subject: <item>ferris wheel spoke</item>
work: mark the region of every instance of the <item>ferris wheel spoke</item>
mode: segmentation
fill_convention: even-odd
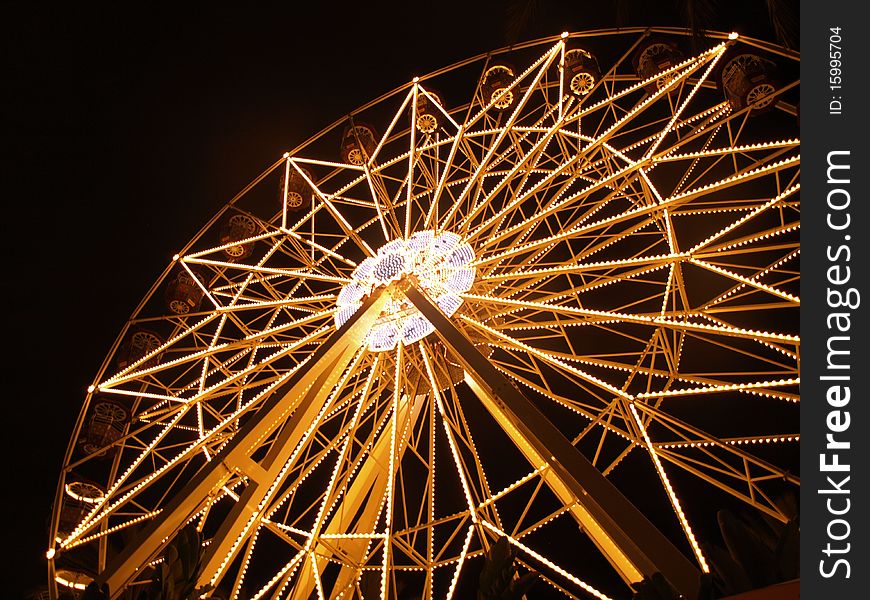
[[[559,54],[561,44],[557,44],[553,48],[530,67],[527,71],[517,78],[513,85],[520,81],[533,69],[538,69],[528,84],[528,88],[521,97],[517,105],[499,133],[490,145],[487,151],[475,170],[469,183],[459,195],[454,203],[445,215],[442,222],[452,224],[454,215],[459,208],[467,199],[471,190],[471,183],[477,181],[484,169],[495,155],[497,150],[519,116],[522,109],[534,93],[546,70]],[[480,114],[465,124],[466,129],[472,126],[483,113]]]
[[[610,598],[583,581],[573,575],[568,571],[560,567],[518,540],[509,535],[492,524],[484,520],[483,525],[488,529],[498,536],[507,538],[510,543],[517,547],[536,560],[545,564],[564,577],[568,579],[586,592],[602,600],[611,600]]]
[[[414,171],[418,157],[416,152],[418,127],[417,118],[418,95],[419,91],[416,81],[409,94],[410,104],[410,108],[413,122],[410,128],[407,170],[407,175],[404,180],[403,184],[406,195],[405,206],[405,215],[403,233],[404,238],[410,237],[412,231],[411,227],[412,219],[412,194],[415,180]],[[400,193],[403,187],[400,186]],[[398,112],[396,118],[400,115]]]
[[[659,90],[647,99],[632,107],[622,115],[613,115],[612,123],[609,119],[602,118],[598,128],[592,135],[592,140],[586,149],[587,153],[621,134],[642,113],[653,105],[655,101],[663,97],[667,97],[668,87]],[[707,69],[693,89],[693,93],[704,79],[724,51],[724,46],[719,45],[697,60],[680,75],[683,80],[696,71],[706,65]],[[653,144],[644,159],[648,159],[670,130],[677,122],[680,114],[685,108],[688,103],[689,97],[671,118],[669,123],[659,133],[652,137]],[[591,112],[601,106],[612,108],[616,106],[615,101],[633,90],[628,88],[624,91],[610,96],[609,101],[594,105],[584,110],[579,110],[569,121],[574,119],[578,120],[584,117],[589,118]],[[673,86],[678,82],[674,81],[669,86]]]
[[[213,584],[240,549],[239,544],[257,529],[266,513],[264,509],[273,498],[287,475],[313,440],[313,434],[339,391],[343,389],[353,375],[354,367],[361,362],[364,352],[358,352],[337,384],[335,390],[321,399],[321,403],[312,400],[307,406],[300,406],[290,418],[290,423],[268,449],[267,458],[263,461],[266,473],[260,475],[260,481],[254,479],[242,494],[230,516],[226,518],[211,543],[200,577],[201,582],[207,580]],[[309,424],[306,428],[298,427],[297,422]],[[263,475],[268,475],[269,485],[264,485],[266,479]],[[254,506],[259,507],[249,514]]]
[[[116,497],[115,494],[130,477],[132,472],[150,455],[150,451],[171,431],[173,424],[183,416],[185,411],[181,411],[161,429],[149,445],[142,450],[126,471],[119,476],[107,490],[102,499],[98,501],[68,537],[59,544],[61,548],[68,546],[92,528],[101,520],[105,519],[145,486],[179,462],[186,452],[182,452],[171,461],[160,467],[151,475],[137,482],[136,486],[121,494]]]
[[[572,371],[560,369],[560,365],[546,362],[511,346],[503,348],[509,353],[510,359],[493,357],[493,364],[506,375],[526,387],[542,395],[549,400],[591,421],[597,420],[601,415],[608,412],[612,404],[612,396],[603,393]],[[566,381],[586,393],[582,396],[574,395],[570,397],[558,393],[552,388]],[[516,364],[522,357],[533,363],[534,369],[528,375],[524,375],[524,369]],[[547,365],[550,369],[554,369],[559,377],[550,383],[542,372],[542,365]],[[623,436],[627,435],[624,428],[612,427],[613,431]]]
[[[724,45],[712,58],[702,75],[693,83],[692,88],[682,101],[678,109],[674,113],[672,117],[666,126],[662,130],[655,141],[645,153],[644,157],[650,157],[663,142],[679,119],[680,116],[689,104],[694,96],[710,75],[716,64],[722,57],[725,51]],[[673,81],[670,85],[674,85]],[[661,89],[659,93],[663,93]]]
[[[617,396],[624,396],[624,393],[617,388],[606,382],[547,354],[547,353],[522,342],[516,338],[504,334],[484,324],[464,315],[460,316],[463,321],[488,333],[496,338],[508,343],[513,347],[540,358],[546,362],[556,365],[580,378],[588,383],[605,390]]]
[[[672,196],[682,194],[702,186],[702,182],[711,177],[720,177],[722,181],[739,180],[747,174],[756,174],[762,167],[773,166],[777,169],[771,172],[776,183],[774,194],[761,199],[765,201],[773,197],[786,197],[792,190],[788,188],[799,185],[798,180],[799,171],[796,167],[799,163],[799,156],[788,143],[770,146],[760,145],[757,153],[734,153],[726,157],[717,157],[713,160],[701,162],[693,161],[680,184],[673,189]],[[757,202],[748,202],[738,197],[733,200],[716,197],[710,199],[705,207],[703,202],[696,202],[693,206],[710,210],[731,210],[737,205],[744,204],[749,209],[757,207]],[[691,210],[691,205],[684,210]],[[724,158],[732,159],[726,162]],[[690,180],[690,174],[695,176]],[[788,190],[785,194],[781,190]],[[728,174],[727,178],[721,176]]]
[[[388,193],[379,172],[372,172],[367,164],[364,165],[366,176],[365,178],[375,207],[377,212],[379,222],[381,226],[385,242],[401,236],[402,229],[399,223],[396,207]]]
[[[780,355],[785,357],[791,361],[797,360],[799,348],[795,346],[794,349],[787,348],[787,344],[758,340],[757,343],[775,351]],[[775,368],[780,369],[787,373],[799,371],[797,367],[792,367],[788,364],[768,358],[767,362]],[[701,314],[705,319],[712,323],[723,326],[730,326],[727,322],[715,316],[709,311]]]
[[[523,280],[527,278],[535,278],[526,286],[531,288],[538,285],[547,278],[567,274],[577,274],[592,273],[625,267],[642,266],[655,266],[668,265],[687,258],[691,255],[687,252],[642,256],[620,259],[603,261],[581,262],[551,267],[521,268],[509,271],[500,270],[480,277],[481,281],[492,281],[497,282]],[[626,275],[620,275],[621,278],[630,277],[633,271]]]
[[[571,266],[589,264],[584,262],[606,247],[626,241],[631,236],[638,237],[642,234],[649,234],[653,222],[647,219],[639,219],[605,229],[601,232],[594,235],[586,236],[579,235],[561,240],[534,253],[516,253],[510,259],[499,264],[499,272],[525,270],[531,265],[545,265],[551,261],[560,268],[569,268],[565,273],[566,277],[570,282]],[[655,256],[664,251],[664,240],[653,231],[648,245],[640,249],[633,250],[629,259],[652,255]],[[664,260],[647,267],[642,267],[622,276],[623,281],[663,267],[669,263]],[[585,288],[594,289],[600,282],[591,282],[578,285],[569,284],[574,295]],[[544,287],[534,281],[525,283],[527,287]],[[590,273],[590,277],[581,277],[581,282],[595,276]],[[564,260],[564,253],[570,254],[570,260]],[[605,275],[605,279],[611,279]]]
[[[524,197],[548,184],[553,174],[548,175],[542,182],[538,182],[531,189],[523,191],[529,176],[539,161],[545,159],[548,145],[560,137],[563,124],[562,119],[548,125],[553,119],[554,108],[553,107],[540,118],[539,123],[544,126],[541,131],[531,128],[523,131],[521,135],[514,139],[505,151],[492,160],[492,168],[506,161],[505,170],[499,174],[501,178],[492,189],[482,194],[456,227],[467,232],[471,224],[492,201],[511,184],[517,185],[511,196],[521,195]],[[529,142],[534,133],[538,133],[528,150],[522,150],[520,142]],[[479,229],[504,216],[497,214],[484,222]],[[518,183],[514,181],[514,177],[521,173]],[[563,171],[568,166],[562,166]]]
[[[301,270],[297,269],[285,269],[254,265],[250,265],[239,263],[230,263],[205,259],[198,259],[186,257],[184,261],[194,264],[224,267],[230,269],[237,269],[246,273],[257,274],[274,275],[284,277],[305,278],[332,283],[343,284],[347,283],[351,280],[345,277],[335,276],[324,273],[318,272],[312,269]]]
[[[352,225],[331,200],[328,196],[313,186],[316,196],[332,217],[348,239],[353,241],[362,252],[367,256],[374,256],[375,252],[367,242],[357,233]],[[365,180],[369,181],[368,176]]]
[[[419,397],[414,403],[403,399],[398,415],[394,416],[389,412],[389,424],[382,429],[370,451],[361,463],[350,468],[347,476],[356,472],[352,483],[343,483],[344,492],[331,509],[332,518],[319,537],[315,531],[311,540],[319,539],[315,554],[324,565],[329,557],[336,557],[342,565],[336,584],[336,589],[343,589],[352,583],[360,574],[360,566],[365,564],[372,539],[383,539],[386,548],[394,536],[400,540],[400,536],[392,527],[381,533],[376,532],[377,526],[386,516],[390,502],[391,477],[383,472],[383,465],[390,462],[389,455],[397,441],[396,452],[402,456],[406,451],[410,426],[398,432],[401,437],[398,441],[391,436],[394,421],[411,419],[411,423],[419,418],[424,404]],[[295,586],[300,598],[307,598],[305,589],[310,589],[310,583]]]
[[[715,188],[721,190],[744,183],[797,164],[800,159],[791,157],[769,165],[764,165],[721,180],[713,184],[687,191],[667,198],[660,204],[629,209],[620,214],[584,225],[579,220],[565,226],[562,232],[533,241],[478,259],[477,264],[482,265],[503,260],[521,253],[538,250],[558,242],[595,231],[632,218],[643,217],[668,209],[682,206]],[[542,218],[569,200],[564,200],[539,213],[538,219]],[[489,243],[496,239],[491,237]],[[578,193],[571,198],[579,197]]]
[[[756,242],[794,230],[798,226],[797,223],[785,223],[775,227],[752,233],[736,239],[723,239],[730,233],[766,211],[773,208],[799,190],[799,186],[795,185],[779,195],[748,213],[694,246],[690,251],[696,253],[702,249],[710,253],[717,253],[733,249],[751,242]]]
[[[454,466],[461,483],[470,517],[473,523],[477,521],[476,509],[472,498],[465,467],[462,462],[457,448],[457,444],[448,422],[448,418],[441,397],[439,389],[428,352],[424,345],[420,343],[420,347],[431,389],[431,393],[436,405],[451,452]]]
[[[647,429],[644,425],[638,413],[634,403],[630,403],[629,408],[636,424],[639,428],[649,454],[655,465],[657,472],[672,505],[675,514],[689,542],[696,559],[704,573],[709,573],[710,569],[703,554],[687,517],[682,509],[681,502],[671,484],[661,463],[658,453],[653,445]]]
[[[679,133],[664,149],[660,150],[652,157],[655,164],[670,162],[670,157],[680,149],[693,146],[701,139],[705,139],[704,147],[706,148],[719,130],[729,110],[728,103],[724,102],[711,108],[702,108],[696,113],[677,120],[672,126],[672,131]],[[633,150],[649,146],[659,139],[659,132],[649,135],[645,134],[637,140],[630,138],[623,141],[626,143],[616,143],[622,140],[615,140],[603,144],[602,148],[607,150],[603,157],[611,156],[618,157],[628,164],[636,161],[629,156]],[[580,141],[592,142],[596,138],[589,136],[577,136]],[[693,169],[691,167],[683,177],[687,177]],[[595,166],[597,162],[590,162],[589,168]],[[631,130],[626,129],[625,134],[635,133]],[[677,188],[685,181],[681,180]]]
[[[637,402],[634,406],[652,419],[663,432],[669,433],[670,441],[660,440],[654,444],[660,457],[749,504],[781,520],[785,520],[775,502],[763,492],[760,486],[766,482],[787,482],[795,485],[799,483],[798,477],[742,449],[750,446],[755,447],[785,441],[796,441],[796,436],[767,436],[749,435],[730,439],[728,443],[698,427],[694,426],[671,414],[644,402]]]
[[[344,256],[335,250],[316,242],[314,239],[310,240],[294,231],[287,231],[287,237],[301,244],[307,245],[311,252],[317,251],[323,254],[322,258],[318,259],[314,264],[319,264],[329,258],[339,261],[344,265],[355,267],[356,263],[350,259]],[[296,251],[297,258],[302,252]],[[339,271],[338,266],[335,271]],[[313,212],[311,217],[313,220]]]
[[[238,245],[252,244],[258,242],[273,241],[281,236],[281,232],[268,227],[266,232],[247,237],[214,247],[184,255],[184,261],[196,264],[212,264],[223,267],[232,267],[236,266],[233,262],[224,261],[210,260],[204,257],[211,255],[215,255],[224,256],[223,251]]]
[[[429,229],[428,223],[432,220],[432,214],[438,206],[431,203],[429,192],[438,184],[438,171],[441,166],[436,157],[429,157],[421,153],[417,157],[417,179],[411,180],[409,188],[411,197],[408,201],[408,206],[415,209],[411,230],[417,231]]]
[[[622,352],[609,355],[604,352],[593,355],[577,356],[566,344],[566,349],[561,351],[551,349],[538,351],[560,361],[568,361],[593,367],[598,371],[621,372],[631,373],[635,371],[649,379],[648,386],[652,384],[653,376],[664,382],[679,382],[693,386],[680,388],[715,391],[725,391],[733,389],[761,389],[765,394],[789,400],[793,399],[792,395],[771,390],[768,386],[787,385],[791,380],[787,378],[796,373],[782,362],[773,359],[770,355],[753,354],[733,348],[729,345],[722,345],[726,350],[738,352],[756,361],[760,370],[762,365],[774,370],[767,373],[759,370],[757,375],[758,379],[745,383],[736,383],[732,380],[677,370],[678,357],[674,355],[669,344],[665,344],[652,355],[665,363],[666,368],[655,368],[651,359],[649,367],[639,363],[643,357],[640,346],[633,352]],[[523,377],[524,371],[539,381],[544,379],[539,370],[524,365],[511,362],[505,363],[505,367],[511,369],[511,375],[529,383],[529,377]],[[522,348],[518,349],[509,344],[493,343],[494,347],[502,348],[507,351],[525,354]],[[647,395],[653,397],[660,393],[666,395],[677,395],[685,392],[674,390],[662,392],[643,392],[639,397]],[[764,377],[780,375],[786,379],[765,381]],[[644,340],[626,337],[639,344]],[[612,330],[613,335],[623,335],[618,330]],[[561,336],[553,335],[552,340],[559,340]],[[664,330],[658,329],[653,332],[653,336]],[[742,371],[743,375],[750,376],[750,371]],[[583,386],[580,382],[576,381],[571,384]],[[699,342],[710,343],[700,337]],[[571,404],[576,407],[582,407],[582,404]],[[602,397],[600,402],[607,403]]]
[[[793,475],[787,474],[783,475],[756,465],[754,460],[745,460],[741,462],[733,457],[730,463],[714,454],[708,446],[705,452],[706,456],[697,459],[697,451],[693,452],[688,449],[708,445],[707,440],[685,445],[676,450],[670,449],[669,444],[662,444],[663,448],[657,451],[661,459],[667,461],[685,472],[754,508],[782,522],[786,522],[792,517],[779,506],[780,492],[775,491],[783,481],[798,485]],[[766,486],[771,483],[776,484],[767,491]]]
[[[375,521],[381,511],[381,505],[375,503],[361,504],[368,497],[380,497],[386,485],[384,478],[378,476],[371,464],[383,461],[385,452],[384,437],[380,438],[367,458],[362,455],[351,460],[349,452],[357,442],[351,425],[340,449],[336,448],[337,454],[328,489],[316,502],[319,506],[313,525],[305,530],[307,541],[305,548],[309,552],[312,568],[324,568],[330,556],[337,556],[348,565],[361,560],[366,550],[367,542],[374,533]],[[370,401],[371,386],[378,368],[376,360],[369,373],[350,422],[358,423],[364,408]],[[287,500],[308,475],[303,472],[295,485],[287,489],[283,498],[278,499],[267,513],[272,516]],[[297,589],[309,591],[316,580],[311,572],[302,571]],[[351,485],[348,480],[354,472],[359,472]],[[357,518],[355,530],[349,526]],[[386,412],[381,419],[388,419]],[[372,439],[365,446],[371,446]]]
[[[700,150],[694,151],[674,152],[680,146],[673,146],[664,151],[657,153],[654,163],[658,165],[679,162],[692,161],[695,166],[699,158],[730,158],[735,155],[751,156],[751,153],[763,150],[767,151],[774,150],[797,150],[800,146],[800,141],[796,139],[779,140],[747,144],[738,144],[721,146],[713,148],[705,147]],[[764,160],[769,160],[779,155],[767,155]],[[682,146],[686,140],[680,140]],[[687,169],[687,173],[695,170]]]
[[[732,271],[723,268],[703,260],[690,258],[689,263],[729,278],[740,283],[766,293],[783,299],[796,306],[800,306],[800,299],[796,296],[759,282],[753,278],[744,277]]]
[[[494,261],[497,265],[504,262],[508,266],[513,266],[516,262],[525,267],[553,248],[567,248],[573,253],[570,243],[594,235],[594,228],[584,229],[580,225],[611,202],[612,197],[608,197],[589,206],[581,215],[575,217],[576,211],[570,213],[569,218],[573,218],[575,226],[572,228],[558,221],[553,221],[554,215],[547,219],[541,214],[531,218],[520,227],[513,227],[504,232],[507,236],[498,235],[491,237],[489,241],[494,241],[499,237],[505,250],[495,247],[478,259],[477,264],[485,269]],[[621,220],[627,220],[626,228],[618,232],[617,236],[625,237],[648,226],[649,222],[644,214],[640,214],[641,219],[628,219],[612,220],[606,223],[595,223],[607,232],[611,227],[622,225]],[[522,243],[523,239],[527,238],[539,227],[546,227],[540,242],[533,241]],[[592,252],[587,250],[581,255],[574,255],[576,261]],[[597,248],[607,246],[607,242],[601,241]],[[566,232],[567,228],[575,231]]]
[[[661,271],[666,270],[667,278],[681,262],[679,260],[667,261],[654,261],[651,265],[621,272],[611,268],[585,270],[581,267],[579,277],[573,277],[570,270],[553,277],[544,277],[531,282],[524,281],[520,276],[517,280],[506,280],[499,286],[505,297],[518,302],[526,301],[557,306],[569,306],[572,302],[583,305],[583,295],[608,286],[615,290],[619,288],[626,297],[617,305],[609,310],[620,312],[633,311],[632,304],[651,298],[667,298],[667,281],[662,281]],[[553,326],[552,322],[537,320],[519,324],[531,328]],[[558,293],[541,293],[542,289],[557,285],[562,286]],[[513,325],[505,325],[506,329],[517,328]]]
[[[436,211],[441,202],[442,195],[448,184],[449,178],[458,168],[456,164],[457,156],[461,148],[465,148],[466,138],[462,134],[465,128],[460,126],[457,132],[453,136],[450,144],[448,153],[443,162],[443,166],[437,184],[431,192],[431,206],[426,218],[424,229],[429,229],[438,218]]]
[[[667,316],[663,317],[657,314],[634,314],[622,312],[587,309],[539,302],[515,300],[490,296],[480,296],[469,294],[463,294],[464,297],[497,305],[503,305],[577,317],[579,323],[591,323],[612,321],[647,325],[655,327],[661,326],[689,332],[695,332],[773,342],[798,343],[800,338],[793,335],[753,330],[732,326],[717,326],[691,322]],[[518,342],[480,323],[475,323],[479,327],[486,330],[507,341]],[[469,318],[462,316],[463,320],[473,323]]]
[[[573,542],[578,524],[629,587],[660,567],[662,548],[679,566],[665,576],[690,597],[698,569],[654,527],[639,534],[633,506],[613,486],[645,468],[665,510],[649,520],[681,528],[700,565],[705,565],[688,518],[704,512],[684,495],[709,482],[709,502],[739,501],[785,521],[777,493],[800,483],[789,471],[799,439],[795,420],[799,403],[799,145],[794,118],[796,55],[718,33],[707,50],[687,52],[678,30],[629,28],[554,37],[483,55],[406,83],[322,130],[261,173],[187,244],[134,311],[90,388],[63,468],[51,529],[52,569],[95,555],[112,590],[146,581],[161,543],[186,523],[194,523],[206,540],[206,570],[199,580],[235,597],[280,600],[391,597],[406,589],[425,599],[466,597],[495,538],[507,537],[521,572],[536,570],[552,596],[607,598],[585,580],[587,563],[558,549]],[[786,62],[767,106],[745,103],[726,75],[734,50]],[[480,73],[472,98],[448,106],[440,94],[459,88],[454,73]],[[74,524],[64,516],[70,500],[80,503]],[[342,139],[338,152],[328,150],[332,138]],[[656,539],[646,550],[633,541]]]
[[[724,242],[717,246],[711,247],[703,251],[696,251],[692,253],[692,257],[703,260],[712,260],[728,258],[736,262],[739,258],[747,255],[769,253],[780,253],[781,255],[767,265],[755,267],[759,271],[751,277],[757,279],[775,271],[784,264],[797,259],[800,253],[800,246],[799,241],[793,241],[791,235],[785,239],[778,239],[789,233],[796,232],[799,227],[795,223],[760,231],[756,234],[743,236],[733,241]],[[742,288],[747,286],[742,283],[734,288]],[[789,250],[787,254],[781,254]]]
[[[672,366],[667,369],[658,369],[641,365],[636,366],[637,373],[643,375],[690,385],[692,387],[684,387],[642,392],[634,394],[635,399],[668,397],[689,394],[698,394],[757,390],[761,394],[772,397],[777,397],[785,400],[796,401],[797,395],[773,389],[778,387],[794,385],[798,383],[797,377],[787,377],[790,372],[788,365],[776,362],[773,366],[780,369],[784,377],[779,379],[771,380],[762,379],[741,383],[735,383],[722,379],[717,379],[706,376],[674,371]],[[629,371],[630,367],[626,363],[599,357],[585,356],[574,358],[579,363],[610,369]],[[554,355],[560,356],[559,352]]]
[[[651,188],[652,184],[644,171],[645,161],[634,161],[623,155],[605,143],[606,148],[613,153],[623,157],[624,161],[628,166],[606,171],[592,178],[594,172],[590,171],[590,175],[578,174],[585,177],[591,185],[572,197],[582,197],[594,191],[600,187],[615,187],[614,191],[595,208],[595,212],[613,198],[616,192],[633,185],[639,180],[635,177],[628,177],[632,174],[640,174]],[[503,218],[509,210],[525,200],[528,196],[539,191],[540,187],[548,183],[554,175],[561,174],[574,166],[578,157],[573,156],[537,184],[528,192],[521,194],[504,209],[489,220],[485,225],[498,218]],[[524,225],[528,227],[541,222],[547,215],[542,213],[537,219]],[[671,152],[671,148],[661,152],[656,156],[668,156]],[[558,198],[567,187],[559,189],[553,198]],[[494,240],[501,239],[498,235],[488,241],[483,245],[491,244]],[[517,230],[515,225],[511,230],[505,231],[504,235]],[[617,185],[616,181],[621,177],[625,177],[624,181]],[[477,235],[484,228],[482,226],[472,234]],[[587,167],[592,168],[600,163],[594,162]],[[650,167],[654,167],[658,162],[651,162]],[[607,158],[603,158],[600,162],[604,162]],[[553,207],[551,202],[547,208]],[[568,203],[566,207],[572,206]]]
[[[279,345],[278,349],[256,363],[234,372],[224,378],[197,392],[185,400],[188,404],[196,402],[203,398],[210,397],[216,393],[258,371],[265,367],[271,366],[315,341],[319,341],[333,330],[332,326],[328,325],[317,329],[293,343]],[[179,358],[174,361],[132,373],[123,378],[116,376],[103,383],[100,387],[116,387],[121,384],[130,381],[139,381],[145,376],[154,375],[171,367],[188,364],[194,367],[199,364],[199,360],[216,354],[231,345],[229,343],[215,346],[211,349],[200,350]],[[249,348],[253,345],[253,341],[249,340],[241,343],[232,343],[235,347]]]
[[[300,563],[305,559],[307,555],[304,551],[300,551],[293,556],[271,579],[252,596],[252,600],[261,600],[270,590],[275,589],[275,594],[271,597],[277,600],[286,588],[289,581],[298,568]]]
[[[631,161],[628,165],[606,172],[601,176],[596,173],[587,173],[583,170],[578,174],[589,183],[587,187],[568,195],[567,198],[557,201],[549,200],[546,206],[526,221],[507,227],[503,231],[490,235],[480,244],[480,248],[486,248],[502,241],[508,237],[546,221],[559,211],[575,208],[576,200],[585,201],[592,193],[602,189],[613,189],[619,179],[623,177],[627,179],[645,163]],[[508,214],[542,191],[558,176],[571,174],[572,169],[576,169],[580,155],[574,155],[554,169],[528,189],[518,194],[503,208],[474,230],[468,233],[468,239],[472,240],[484,233],[484,228],[505,218]],[[577,222],[581,222],[596,212],[612,198],[615,191],[594,206]],[[563,187],[554,198],[559,198],[567,187]],[[592,163],[589,168],[599,163]]]
[[[264,510],[265,516],[262,520],[263,524],[271,529],[283,532],[282,536],[292,545],[297,545],[299,549],[311,545],[306,543],[301,545],[291,538],[286,537],[288,532],[303,536],[305,540],[309,540],[313,534],[306,528],[302,528],[294,521],[286,523],[286,516],[281,517],[285,511],[284,506],[293,504],[296,493],[307,478],[313,475],[318,469],[322,461],[346,441],[347,437],[341,437],[317,449],[312,446],[298,462],[297,467],[288,473],[288,481],[292,479],[292,483],[285,488],[280,495],[276,497],[270,506]],[[313,510],[320,504],[318,497],[308,507],[308,511]],[[357,458],[356,466],[360,464]]]
[[[575,371],[561,368],[562,360],[571,359],[571,355],[555,353],[551,351],[546,353],[557,359],[561,359],[559,363],[547,363],[559,376],[546,378],[537,368],[538,377],[534,381],[521,375],[516,368],[508,369],[496,362],[493,363],[500,371],[558,405],[561,405],[586,418],[587,423],[580,433],[570,438],[575,445],[593,431],[596,427],[600,427],[600,443],[591,463],[596,464],[598,460],[598,452],[608,433],[614,434],[623,443],[628,442],[628,451],[635,445],[642,443],[631,425],[631,420],[623,409],[618,396],[608,395],[602,396],[599,391],[589,387],[586,381],[577,377]],[[581,403],[573,393],[571,398],[562,397],[554,391],[551,386],[560,386],[561,379],[578,388],[585,391],[588,396],[598,399],[598,404]],[[563,421],[561,429],[567,433],[567,428]],[[631,370],[627,364],[621,367],[627,371]],[[603,470],[606,475],[610,469]]]
[[[98,387],[107,386],[112,384],[124,377],[135,371],[137,367],[142,367],[142,372],[148,371],[147,365],[173,344],[185,338],[192,337],[198,330],[202,329],[211,322],[219,319],[219,315],[211,313],[189,327],[182,328],[173,338],[157,347],[144,352],[143,355],[129,365],[120,369],[117,373],[103,380]]]
[[[602,99],[588,105],[578,105],[578,111],[573,118],[578,120],[591,115],[600,110],[605,111],[613,107],[614,103],[629,98],[643,86],[642,81],[628,86],[624,89],[614,94],[608,94]],[[690,58],[674,68],[674,72],[684,68],[683,77],[694,72],[701,66],[723,51],[723,44],[719,44]],[[650,102],[666,96],[663,92],[668,90],[660,90],[646,100]]]
[[[630,373],[635,372],[650,378],[647,388],[652,384],[652,378],[656,376],[661,383],[680,382],[681,386],[655,391],[659,384],[653,385],[654,390],[633,394],[637,398],[659,398],[684,396],[688,394],[721,393],[736,391],[744,393],[752,393],[793,402],[797,400],[797,395],[775,388],[797,384],[796,373],[785,364],[773,361],[768,357],[753,354],[753,360],[768,364],[777,371],[752,373],[747,371],[740,374],[743,381],[735,382],[733,378],[717,378],[689,372],[674,372],[674,360],[665,349],[656,351],[655,355],[661,355],[668,365],[668,369],[659,369],[641,364],[643,356],[639,348],[636,354],[629,355],[621,354],[614,360],[607,360],[606,355],[598,356],[578,357],[572,353],[549,350],[536,352],[537,356],[546,355],[558,362],[548,363],[562,372],[563,377],[573,380],[573,373],[559,368],[566,361]],[[505,363],[503,367],[511,377],[548,396],[555,401],[591,418],[600,407],[608,405],[609,399],[601,396],[599,406],[585,405],[573,400],[555,397],[539,370],[529,372],[529,376],[523,376],[524,368],[511,363]],[[582,381],[572,381],[572,385],[586,387]],[[506,350],[513,351],[513,345],[499,345]],[[633,355],[637,359],[634,365],[628,361]],[[781,377],[772,380],[764,378],[771,375]]]

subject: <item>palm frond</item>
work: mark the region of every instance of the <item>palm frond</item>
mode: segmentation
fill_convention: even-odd
[[[539,0],[511,0],[507,5],[505,12],[506,16],[505,27],[505,36],[508,43],[512,45],[518,41],[528,26],[534,19],[538,9]]]
[[[785,0],[766,0],[769,18],[776,40],[781,44],[789,48],[794,48],[798,20],[794,10],[794,4]]]
[[[679,0],[680,10],[684,21],[692,34],[693,44],[698,47],[702,46],[701,42],[704,39],[706,30],[710,29],[715,20],[717,13],[716,0]]]

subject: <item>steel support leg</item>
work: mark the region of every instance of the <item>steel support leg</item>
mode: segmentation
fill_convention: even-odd
[[[284,440],[285,444],[274,444],[273,449],[259,463],[250,457],[268,437],[295,415],[310,414],[315,407],[323,402],[363,344],[367,333],[382,311],[390,290],[382,289],[375,292],[347,322],[315,351],[308,366],[295,373],[266,400],[260,408],[225,447],[190,479],[122,552],[113,558],[96,581],[108,583],[112,599],[118,598],[142,567],[156,558],[175,533],[213,498],[233,475],[242,475],[250,481],[241,500],[222,525],[217,536],[210,546],[206,559],[209,572],[219,567],[227,553],[231,553],[250,516],[251,508],[270,486],[270,474],[288,451],[292,451],[291,439]],[[293,436],[295,427],[286,427],[280,437]]]
[[[488,411],[535,469],[544,468],[543,479],[560,500],[571,508],[571,513],[624,580],[631,586],[658,572],[662,574],[677,591],[689,600],[697,599],[700,583],[700,572],[633,504],[581,454],[549,419],[496,369],[413,282],[406,280],[399,285],[407,297],[434,326],[439,337],[464,367],[466,381]]]

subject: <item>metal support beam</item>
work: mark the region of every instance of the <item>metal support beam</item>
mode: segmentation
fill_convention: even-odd
[[[121,553],[114,558],[97,578],[98,583],[108,583],[112,599],[118,598],[143,567],[156,558],[173,536],[214,497],[234,474],[244,475],[249,481],[243,497],[220,528],[219,535],[210,547],[207,562],[211,570],[221,565],[221,556],[231,551],[236,539],[232,534],[245,534],[242,530],[251,513],[245,504],[256,501],[270,485],[269,475],[280,462],[292,440],[284,440],[287,444],[273,444],[273,450],[258,462],[250,458],[264,441],[291,418],[299,419],[322,403],[364,343],[366,335],[382,311],[391,290],[384,288],[376,291],[348,321],[314,352],[308,366],[296,372],[272,394],[234,437],[210,462],[203,466]],[[280,436],[294,435],[296,427],[285,427]]]
[[[331,560],[341,566],[329,596],[333,600],[343,596],[360,575],[366,554],[373,538],[365,536],[373,532],[383,510],[380,501],[385,495],[389,479],[396,476],[383,466],[388,465],[391,446],[389,428],[385,426],[380,432],[374,432],[368,441],[373,445],[346,490],[336,490],[333,495],[342,497],[340,503],[335,507],[329,520],[316,535],[356,534],[361,537],[338,538],[334,536],[327,545],[320,537],[309,553],[309,563],[302,567],[298,579],[288,597],[289,600],[307,600],[315,590],[311,563],[316,561],[318,570],[322,572]],[[420,395],[412,400],[404,395],[398,407],[398,414],[389,417],[398,419],[400,436],[396,443],[396,463],[404,453],[413,430],[423,412],[425,396]]]
[[[542,477],[553,492],[571,509],[571,513],[617,571],[630,586],[658,572],[662,574],[679,593],[689,600],[698,598],[700,582],[699,570],[607,479],[570,442],[553,423],[483,356],[413,281],[403,280],[399,287],[417,308],[434,326],[437,334],[464,367],[466,381],[490,413],[536,470],[543,467]]]

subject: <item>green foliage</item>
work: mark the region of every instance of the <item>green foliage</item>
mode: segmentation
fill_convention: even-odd
[[[538,579],[538,573],[533,571],[517,577],[517,568],[515,564],[515,552],[506,537],[500,537],[490,548],[486,555],[484,565],[479,578],[478,600],[520,600],[531,589]]]
[[[199,532],[191,525],[181,530],[165,549],[162,562],[160,563],[150,584],[139,593],[136,600],[196,600],[203,594],[210,591],[211,587],[201,588],[196,588],[197,580],[203,566],[202,541]]]
[[[760,517],[754,513],[735,514],[726,510],[719,511],[717,516],[725,548],[711,544],[705,544],[704,549],[711,563],[718,591],[723,597],[799,578],[799,518],[797,514],[796,501],[792,498],[785,498],[780,503],[780,508],[791,518],[785,523],[766,517]]]
[[[701,545],[711,567],[712,575],[702,575],[698,600],[708,600],[714,597],[730,596],[799,578],[799,518],[796,498],[792,495],[780,498],[777,502],[780,512],[790,519],[785,523],[759,512],[747,511],[736,514],[728,510],[721,510],[716,514],[724,546],[708,543]],[[677,600],[681,597],[660,574],[656,573],[635,586],[634,600]]]

